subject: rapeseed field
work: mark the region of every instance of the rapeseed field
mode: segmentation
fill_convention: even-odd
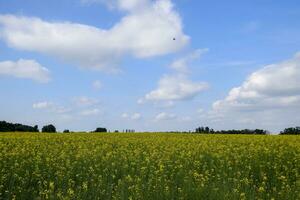
[[[272,199],[277,200],[300,199],[300,137],[294,136],[264,136],[242,135],[211,135],[147,133],[123,134],[119,133],[101,134],[80,134],[2,133],[0,137],[0,199],[105,199],[137,199],[141,200],[154,199],[201,199],[205,200],[214,199]]]

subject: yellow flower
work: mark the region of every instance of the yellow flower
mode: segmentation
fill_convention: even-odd
[[[264,192],[265,191],[264,187],[259,187],[258,191],[260,192]]]
[[[49,184],[49,188],[50,190],[54,190],[55,185],[54,182],[51,181]]]

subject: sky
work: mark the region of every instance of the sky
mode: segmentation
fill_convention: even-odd
[[[41,126],[53,123],[60,131],[67,129],[74,131],[90,131],[98,127],[105,127],[112,131],[116,130],[133,129],[137,131],[188,131],[200,126],[208,126],[217,130],[224,129],[245,129],[262,128],[275,133],[288,127],[300,126],[300,4],[298,0],[275,1],[271,0],[257,0],[245,1],[231,0],[225,1],[205,0],[33,0],[0,0],[0,120]]]

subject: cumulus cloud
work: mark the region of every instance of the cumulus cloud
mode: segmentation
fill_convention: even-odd
[[[192,98],[208,88],[209,84],[205,82],[195,82],[189,79],[188,72],[188,64],[194,60],[199,58],[202,55],[208,51],[208,49],[197,49],[189,54],[176,60],[171,63],[170,68],[175,70],[175,73],[167,75],[165,75],[159,80],[157,88],[153,90],[148,93],[142,98],[138,100],[138,104],[142,104],[149,101],[153,102],[155,104],[159,103],[163,107],[171,107],[174,105],[174,101],[187,100]]]
[[[176,115],[174,114],[169,114],[165,112],[164,112],[157,114],[155,117],[155,121],[160,121],[171,120],[176,119]]]
[[[18,78],[31,79],[38,82],[42,83],[46,83],[50,81],[50,73],[48,69],[44,67],[34,60],[28,60],[20,59],[17,61],[4,61],[0,62],[0,75],[4,75],[11,76]]]
[[[251,74],[244,83],[240,86],[232,89],[224,100],[216,101],[213,106],[215,110],[230,109],[246,110],[261,109],[267,109],[298,106],[300,102],[300,52],[291,59],[278,64],[274,64],[266,66],[259,70]]]
[[[0,15],[0,30],[1,38],[11,47],[16,49],[37,52],[59,58],[64,61],[85,68],[108,71],[112,72],[117,70],[118,61],[124,56],[130,55],[139,58],[158,56],[175,52],[183,48],[189,41],[189,37],[183,33],[181,19],[178,13],[174,9],[171,0],[144,1],[124,0],[122,1],[117,1],[117,6],[128,11],[122,19],[109,29],[103,29],[87,25],[69,22],[56,22],[46,21],[35,17],[31,17],[8,15]],[[143,9],[137,9],[143,4]],[[176,41],[172,40],[175,36]]]
[[[175,69],[177,71],[184,73],[188,72],[188,64],[194,60],[200,58],[201,56],[209,51],[209,49],[205,48],[207,49],[198,49],[187,55],[181,58],[174,60],[172,64],[171,62],[170,68]]]
[[[261,116],[267,116],[269,121],[275,121],[275,119],[282,122],[287,120],[294,121],[298,117],[292,116],[294,117],[288,116],[293,112],[299,112],[300,110],[300,53],[297,53],[294,57],[286,61],[280,63],[268,65],[253,73],[238,87],[233,88],[225,99],[217,101],[213,104],[213,110],[212,115],[215,115],[219,117],[228,118],[230,115],[241,116],[235,113],[242,113],[247,121],[252,121],[256,117],[258,112],[265,112],[259,117],[261,121]]]
[[[142,99],[145,101],[169,101],[182,100],[189,99],[194,97],[201,92],[207,89],[208,88],[208,84],[204,82],[194,82],[188,79],[186,75],[182,74],[175,74],[173,75],[166,75],[161,78],[158,84],[158,88],[152,91],[145,95],[146,96]]]

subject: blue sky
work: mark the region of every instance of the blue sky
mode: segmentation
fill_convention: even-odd
[[[29,0],[25,2],[21,0],[0,1],[0,118],[4,120],[42,126],[49,123],[55,124],[59,130],[91,130],[102,125],[112,130],[134,129],[142,131],[192,130],[198,126],[209,126],[216,129],[260,128],[276,132],[286,127],[300,125],[300,76],[300,2],[295,0],[279,1],[264,0],[242,1],[162,0],[54,0],[49,1]]]

